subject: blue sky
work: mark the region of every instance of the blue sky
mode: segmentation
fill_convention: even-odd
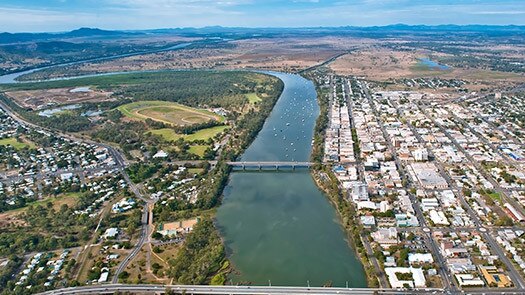
[[[397,23],[416,24],[525,24],[525,0],[352,0],[348,1],[332,0],[224,0],[217,1],[207,0],[0,0],[0,31],[18,32],[25,31],[64,31],[82,27],[96,27],[108,29],[139,29],[185,27],[198,27],[215,25],[230,26],[265,27],[343,26],[348,25],[361,26],[384,25]]]

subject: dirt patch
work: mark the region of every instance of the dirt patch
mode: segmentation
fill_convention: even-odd
[[[98,102],[115,100],[111,96],[113,92],[109,92],[84,88],[60,88],[56,89],[50,89],[6,92],[6,94],[18,104],[22,107],[35,110],[54,105],[60,105],[87,102]]]

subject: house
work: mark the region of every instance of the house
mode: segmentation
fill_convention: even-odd
[[[107,271],[103,272],[102,272],[99,279],[98,278],[98,283],[102,283],[107,282],[109,274],[109,272]]]
[[[161,158],[165,158],[169,155],[167,153],[162,150],[159,151],[155,154],[153,156],[154,159]]]
[[[60,179],[63,181],[68,181],[72,179],[73,177],[73,173],[64,173],[60,175]]]
[[[105,232],[102,237],[106,239],[111,238],[115,238],[118,234],[118,228],[108,228]]]

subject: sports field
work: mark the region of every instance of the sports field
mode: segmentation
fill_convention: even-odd
[[[120,111],[126,116],[133,119],[143,120],[150,119],[172,125],[180,126],[204,123],[211,120],[215,120],[220,122],[224,121],[225,118],[210,111],[188,107],[177,103],[164,101],[141,101],[127,104],[118,107],[119,112]]]

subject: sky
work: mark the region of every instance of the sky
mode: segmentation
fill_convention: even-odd
[[[106,29],[144,29],[212,26],[263,27],[303,27],[326,26],[370,26],[402,23],[407,24],[481,24],[504,25],[508,24],[525,25],[525,0],[350,0],[346,1],[338,0],[222,0],[218,1],[206,0],[0,0],[0,31],[15,32],[45,32],[66,31],[82,27],[94,27]]]

